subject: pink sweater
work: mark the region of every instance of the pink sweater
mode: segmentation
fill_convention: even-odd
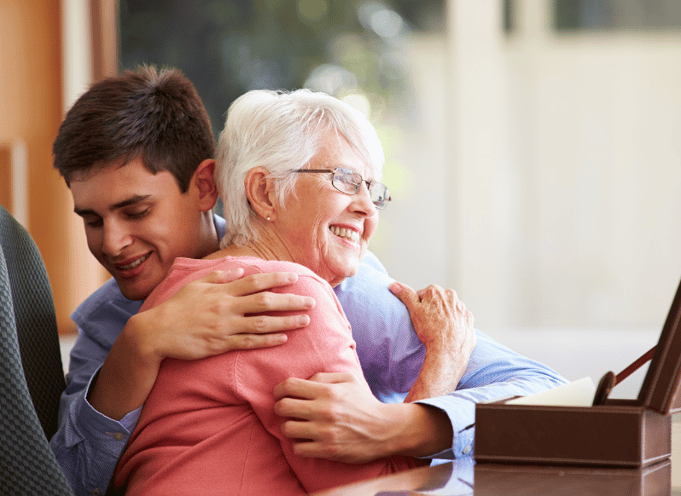
[[[307,379],[318,372],[349,372],[363,378],[348,322],[329,284],[304,266],[287,262],[266,261],[250,257],[228,257],[220,260],[177,259],[168,276],[145,302],[144,309],[165,301],[185,285],[213,271],[244,267],[246,275],[258,272],[291,271],[299,274],[298,283],[277,290],[315,297],[316,307],[308,312],[312,323],[304,329],[289,332],[287,343],[279,347],[245,351],[236,351],[197,361],[167,359],[163,362],[156,382],[145,404],[139,421],[114,475],[114,485],[119,490],[126,486],[128,495],[268,495],[273,496],[300,495],[418,466],[418,461],[403,457],[392,457],[364,465],[348,465],[338,462],[300,457],[293,454],[291,441],[282,435],[280,426],[284,419],[275,415],[273,389],[286,378],[295,377]]]

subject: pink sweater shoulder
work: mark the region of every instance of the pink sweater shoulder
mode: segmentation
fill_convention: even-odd
[[[309,313],[311,324],[305,328],[289,332],[286,344],[273,348],[233,352],[194,362],[167,359],[161,368],[157,382],[146,403],[136,430],[117,470],[117,482],[122,483],[127,480],[141,489],[140,494],[147,494],[151,487],[171,487],[176,494],[192,494],[192,487],[183,492],[182,474],[203,481],[202,491],[218,490],[233,494],[259,494],[276,491],[279,496],[308,493],[416,466],[412,460],[398,456],[379,460],[366,465],[351,466],[331,461],[299,457],[293,453],[292,442],[281,434],[282,418],[274,414],[273,387],[289,377],[309,378],[317,372],[349,372],[364,380],[348,322],[329,284],[305,267],[289,262],[273,262],[247,257],[229,257],[221,260],[200,260],[178,259],[168,276],[146,301],[143,309],[159,304],[169,298],[185,285],[214,271],[242,267],[247,275],[258,272],[289,271],[299,274],[298,282],[277,291],[312,296],[317,303]],[[201,448],[210,444],[229,448],[225,451]],[[248,422],[244,416],[249,410],[256,415]],[[187,448],[173,447],[167,439],[178,439],[177,445]],[[235,453],[249,453],[243,460],[236,457]],[[249,482],[238,487],[233,486],[239,480]],[[267,448],[270,439],[277,444]],[[205,470],[205,474],[196,474],[196,470]],[[163,450],[158,448],[159,443],[165,444]],[[218,474],[226,474],[223,481]]]

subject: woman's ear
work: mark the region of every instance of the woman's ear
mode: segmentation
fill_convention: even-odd
[[[264,219],[272,220],[276,212],[276,206],[272,200],[274,189],[274,181],[267,170],[263,167],[258,166],[248,171],[245,178],[244,183],[247,198],[251,206],[255,213]]]
[[[196,187],[200,209],[203,211],[208,211],[212,209],[217,202],[218,196],[218,191],[214,176],[215,168],[215,160],[211,159],[206,159],[200,163],[192,178],[192,185]]]

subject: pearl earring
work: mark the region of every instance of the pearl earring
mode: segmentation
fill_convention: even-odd
[[[265,219],[268,221],[270,221],[271,220],[269,216]]]

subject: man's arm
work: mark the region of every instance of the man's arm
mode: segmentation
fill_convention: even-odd
[[[318,373],[308,381],[298,379],[286,381],[275,389],[275,394],[280,400],[275,407],[278,414],[291,419],[283,424],[283,432],[288,437],[299,440],[295,445],[296,453],[302,456],[325,458],[352,463],[361,463],[392,454],[449,459],[472,455],[476,403],[509,396],[531,394],[566,383],[565,379],[541,364],[517,354],[476,330],[477,343],[457,390],[432,398],[421,399],[411,403],[384,403],[367,393],[351,378]],[[406,395],[395,392],[393,398]]]
[[[420,371],[403,404],[383,404],[375,398],[353,378],[335,374],[317,374],[308,381],[292,380],[284,382],[275,388],[275,396],[281,400],[275,405],[278,415],[297,419],[285,422],[282,427],[284,434],[294,439],[305,440],[294,445],[297,454],[305,456],[330,458],[352,463],[360,463],[391,454],[425,456],[445,450],[450,444],[452,433],[447,415],[439,409],[412,403],[417,400],[445,394],[456,389],[476,342],[472,315],[458,299],[454,291],[431,286],[417,293],[406,286],[395,284],[395,291],[409,309],[416,333],[426,350]]]
[[[455,458],[474,454],[474,439],[475,407],[476,403],[514,396],[526,396],[565,384],[569,382],[551,369],[540,363],[516,353],[479,331],[476,331],[477,339],[476,347],[470,358],[468,366],[456,390],[446,395],[419,400],[418,403],[436,408],[448,416],[452,431],[451,447],[439,453],[430,454],[434,458]]]
[[[301,440],[295,447],[301,455],[336,459],[351,463],[370,460],[375,456],[398,454],[451,458],[469,455],[473,449],[475,403],[511,395],[527,395],[566,383],[564,379],[546,366],[517,354],[479,332],[475,332],[477,342],[457,387],[449,381],[436,387],[444,387],[431,398],[400,404],[417,382],[417,375],[427,357],[426,347],[418,340],[424,329],[414,330],[408,311],[387,289],[393,281],[376,265],[361,264],[357,275],[346,280],[336,291],[351,324],[363,370],[375,398],[364,395],[351,381],[333,380],[320,374],[307,381],[296,381],[295,388],[290,384],[292,395],[283,386],[277,389],[278,398],[287,399],[276,404],[280,414],[287,417],[307,420],[303,422],[286,421],[284,427],[287,436]],[[455,380],[460,362],[449,363]],[[304,443],[313,438],[315,443]]]
[[[126,386],[102,381],[103,365],[127,325],[139,325],[128,320],[139,310],[141,303],[125,299],[112,279],[85,301],[72,316],[79,328],[79,336],[72,351],[66,389],[61,400],[59,429],[51,441],[52,448],[76,494],[92,494],[95,488],[104,493],[116,463],[137,421],[140,409],[133,406],[143,394],[138,392],[134,403],[125,398],[116,400],[129,406],[107,406],[108,397],[101,408],[114,415],[104,414],[91,404],[91,393],[97,385],[114,388],[119,398],[127,392]],[[311,302],[291,295],[268,293],[267,289],[288,284],[291,274],[263,274],[233,281],[239,274],[210,275],[188,286],[187,290],[168,302],[167,314],[146,313],[156,325],[149,326],[149,319],[142,322],[149,327],[137,329],[151,332],[162,331],[173,335],[173,345],[178,353],[188,349],[186,357],[200,357],[202,348],[207,353],[277,345],[285,341],[278,332],[297,328],[307,324],[307,316],[302,322],[298,316],[254,316],[250,314],[264,310],[303,311]],[[199,304],[207,311],[199,313]],[[104,380],[120,379],[114,376]],[[189,335],[185,340],[178,337]]]
[[[308,315],[275,316],[247,316],[252,313],[308,308],[314,304],[314,300],[293,295],[260,292],[269,287],[289,285],[297,279],[296,274],[282,273],[260,274],[235,281],[241,274],[219,273],[211,274],[185,287],[172,298],[160,305],[131,317],[116,340],[90,389],[88,400],[95,409],[107,416],[117,420],[141,406],[152,388],[162,360],[168,358],[195,360],[237,349],[276,346],[285,342],[286,334],[268,334],[284,329],[295,329],[309,325]],[[217,284],[223,284],[219,291],[215,290]]]

